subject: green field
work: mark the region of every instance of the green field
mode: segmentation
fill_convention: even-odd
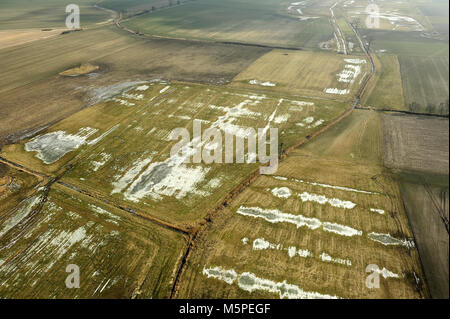
[[[417,6],[422,13],[433,27],[434,31],[438,32],[438,36],[443,38],[449,40],[449,0],[432,0],[430,1],[418,0],[415,1]]]
[[[191,0],[103,0],[98,4],[102,7],[122,13],[125,17],[144,12],[163,8],[178,4],[182,2],[189,1]]]
[[[326,16],[319,19],[303,21],[289,15],[287,9],[289,2],[277,0],[247,0],[243,1],[231,0],[227,1],[215,0],[198,0],[165,10],[161,10],[137,17],[126,22],[125,25],[130,28],[144,33],[163,36],[208,40],[233,41],[277,46],[317,48],[318,43],[329,40],[332,36],[333,30]]]
[[[402,77],[406,105],[411,111],[445,115],[449,114],[449,57],[431,57],[399,56],[400,66]]]
[[[384,109],[406,110],[403,94],[402,80],[399,63],[396,55],[380,54],[373,59],[376,66],[376,72],[367,89],[362,100],[362,103],[367,106]]]
[[[420,35],[420,33],[414,32],[387,31],[379,30],[367,30],[363,29],[361,32],[367,41],[371,42],[371,49],[375,51],[381,51],[392,54],[412,56],[440,56],[438,57],[449,56],[449,49],[448,42],[440,40],[426,38]]]
[[[342,18],[337,20],[337,22],[342,33],[345,38],[348,49],[348,53],[351,54],[363,54],[361,47],[357,38],[353,30],[350,26],[345,19]]]

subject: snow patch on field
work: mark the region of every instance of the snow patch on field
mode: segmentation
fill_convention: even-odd
[[[108,218],[105,220],[108,221],[114,224],[119,225],[119,223],[118,223],[121,219],[121,218],[99,207],[92,204],[89,204],[89,207],[95,212]]]
[[[119,193],[127,187],[137,176],[142,170],[144,167],[148,165],[152,161],[152,157],[148,157],[148,158],[136,160],[132,165],[132,167],[121,177],[116,181],[112,183],[112,184],[114,188],[111,194]]]
[[[353,59],[346,59],[344,60],[350,61],[352,61],[348,63],[356,63],[356,65],[352,64],[346,64],[341,72],[337,74],[338,82],[345,83],[353,84],[354,82],[358,77],[361,73],[361,66],[357,64],[361,64],[357,61],[364,61],[365,63],[365,60]]]
[[[380,209],[370,208],[370,211],[373,212],[377,213],[382,215],[386,213],[385,212],[383,209]]]
[[[42,160],[46,164],[50,164],[54,163],[68,153],[78,148],[86,143],[89,137],[97,132],[99,130],[88,127],[81,128],[77,134],[68,134],[64,131],[57,131],[37,136],[25,144],[25,150],[28,152],[37,152],[36,157]]]
[[[287,198],[291,197],[292,193],[290,189],[287,187],[279,187],[272,189],[272,191],[271,191],[273,195],[279,198],[287,199]]]
[[[276,116],[273,121],[274,123],[279,124],[286,123],[290,117],[290,115],[288,114],[284,114],[282,115]]]
[[[194,155],[197,149],[205,143],[197,138],[195,138],[182,148],[179,153],[173,155],[164,161],[149,163],[152,159],[147,159],[144,165],[140,164],[127,174],[135,180],[129,184],[129,177],[126,184],[122,181],[118,186],[123,187],[124,184],[129,186],[124,193],[124,197],[129,201],[138,202],[145,197],[150,197],[154,200],[162,200],[164,196],[174,197],[178,199],[184,198],[189,194],[205,195],[202,191],[197,190],[197,185],[203,181],[210,168],[201,166],[189,166],[185,163],[187,159]],[[149,166],[138,176],[139,172],[147,165]]]
[[[327,88],[323,90],[325,91],[324,92],[328,94],[345,95],[349,93],[350,91],[347,89],[343,89],[341,90],[337,88]]]
[[[225,113],[224,115],[218,117],[218,118],[213,124],[212,122],[211,128],[217,128],[228,134],[243,138],[250,136],[255,131],[250,128],[242,126],[237,125],[233,123],[238,117],[247,118],[255,118],[261,116],[261,113],[252,111],[244,106],[251,105],[256,105],[260,103],[258,100],[247,99],[242,102],[231,108],[227,107],[213,105],[209,105],[209,108],[221,111]]]
[[[129,106],[135,106],[136,104],[119,98],[112,98],[112,101],[118,102],[120,105]]]
[[[149,89],[149,86],[147,85],[143,85],[136,87],[136,90],[139,91],[145,91]]]
[[[248,94],[234,93],[228,92],[224,92],[224,94],[226,94],[234,96],[244,97],[244,98],[253,100],[260,101],[267,99],[267,96],[264,94],[252,94],[254,93]]]
[[[124,98],[137,100],[141,100],[145,97],[144,96],[143,94],[133,94],[123,93],[122,95]]]
[[[173,196],[178,199],[184,198],[189,193],[195,193],[197,184],[203,181],[210,168],[205,168],[200,166],[194,167],[189,167],[183,164],[172,162],[174,161],[170,159],[164,162],[157,162],[150,164],[148,168],[133,182],[124,194],[126,199],[137,202],[147,196],[151,196],[154,200],[161,200],[163,196]]]
[[[258,290],[278,294],[281,299],[287,298],[290,299],[336,299],[339,297],[315,292],[307,292],[295,285],[289,284],[285,281],[281,282],[276,282],[266,279],[260,278],[248,271],[238,275],[234,269],[227,270],[219,266],[215,267],[207,268],[204,266],[202,273],[209,278],[217,279],[225,282],[231,286],[236,280],[238,285],[241,289],[251,293]]]
[[[362,235],[362,232],[347,226],[326,222],[322,223],[318,218],[311,218],[300,215],[289,214],[276,209],[264,209],[257,207],[246,207],[242,206],[238,208],[237,213],[241,215],[256,218],[261,218],[271,223],[288,223],[296,225],[297,228],[306,227],[312,230],[315,230],[322,227],[324,231],[331,232],[340,235],[349,237],[358,235]]]
[[[43,196],[36,195],[29,198],[24,201],[14,213],[14,214],[1,224],[0,225],[0,238],[10,230],[17,225],[28,216],[34,207],[39,203]]]
[[[221,186],[222,184],[222,178],[212,178],[208,183],[206,187],[211,189],[215,189]]]
[[[265,250],[269,249],[276,250],[280,250],[282,249],[282,245],[280,244],[273,244],[267,241],[263,238],[258,238],[253,241],[253,250]]]
[[[314,106],[315,104],[313,102],[299,101],[289,101],[293,104],[297,106]]]
[[[294,246],[290,246],[288,249],[288,254],[290,258],[292,258],[296,256],[299,256],[304,258],[313,257],[313,253],[308,250],[303,249],[299,249]]]
[[[318,229],[322,225],[321,221],[315,218],[311,218],[305,217],[301,215],[295,215],[283,212],[279,210],[275,209],[264,209],[257,207],[245,207],[241,206],[237,211],[238,214],[255,218],[261,218],[271,223],[290,223],[295,225],[299,228],[302,227],[306,227],[313,230]]]
[[[305,118],[302,122],[296,123],[297,126],[304,127],[307,125],[308,125],[307,128],[314,128],[319,126],[323,124],[324,122],[324,120],[322,119],[317,120],[314,124],[314,117],[310,117],[312,116]]]
[[[323,225],[323,230],[337,234],[343,236],[351,237],[356,236],[360,236],[362,235],[362,231],[357,230],[348,226],[346,226],[334,223],[324,222]]]
[[[353,209],[356,205],[356,204],[350,201],[341,200],[336,198],[327,198],[327,197],[323,195],[311,194],[307,192],[303,192],[303,193],[299,195],[299,196],[303,202],[307,202],[310,201],[318,203],[322,205],[328,204],[334,207],[348,209]]]
[[[324,123],[324,120],[322,119],[317,120],[313,125],[312,123],[311,127],[315,127],[313,128],[320,126]]]
[[[381,19],[389,21],[390,24],[394,26],[392,30],[395,30],[400,27],[408,29],[412,31],[423,31],[425,30],[424,26],[415,19],[411,17],[399,15],[398,13],[392,12],[370,12],[368,16],[372,19]],[[360,12],[351,12],[354,13],[361,14]],[[364,15],[368,13],[363,13]]]
[[[264,82],[257,80],[251,80],[250,79],[249,84],[254,85],[256,85],[268,87],[275,87],[276,85],[277,84],[269,81]]]
[[[205,266],[203,269],[203,274],[207,276],[208,278],[212,278],[220,280],[225,282],[230,285],[234,283],[238,276],[235,270],[234,269],[228,270],[225,269],[219,266],[215,267],[207,268]]]
[[[387,279],[388,278],[399,278],[401,277],[397,274],[383,267],[383,269],[379,269],[379,268],[375,270],[377,273],[383,276],[383,278]]]
[[[167,91],[170,87],[171,86],[167,86],[165,87],[162,89],[161,89],[159,93],[161,94]]]
[[[303,249],[299,249],[294,246],[291,246],[286,248],[281,244],[274,244],[267,241],[263,238],[258,238],[253,241],[253,250],[269,250],[267,249],[285,251],[287,252],[289,257],[292,258],[296,256],[302,257],[304,258],[313,257],[313,253],[308,250]]]
[[[293,179],[291,180],[297,183],[303,183],[315,186],[317,186],[325,188],[329,188],[343,191],[359,193],[366,194],[378,194],[380,193],[362,190],[346,187],[333,185],[321,183],[313,182],[306,181],[297,179]],[[288,181],[289,180],[287,177],[281,176],[274,176],[272,177],[278,180]]]
[[[99,102],[109,100],[116,96],[128,91],[135,86],[141,84],[146,83],[142,81],[125,81],[108,86],[102,87],[97,88],[90,92],[91,96],[90,103],[91,105],[99,103]]]
[[[87,144],[90,145],[94,145],[96,144],[120,126],[120,124],[117,124],[111,128],[104,133],[102,134],[98,137],[93,140],[88,142]]]
[[[364,64],[368,62],[364,59],[359,59],[355,58],[351,59],[352,58],[348,58],[343,60],[347,63],[356,64]]]
[[[92,161],[91,164],[93,167],[93,171],[98,171],[98,169],[102,167],[102,166],[106,164],[106,162],[110,160],[111,159],[111,155],[110,154],[102,153],[99,155],[103,158],[101,160],[97,161]]]
[[[336,299],[339,297],[323,294],[316,292],[308,292],[303,290],[297,286],[292,284],[289,284],[285,281],[281,282],[277,282],[270,280],[258,277],[252,273],[248,272],[244,272],[239,276],[238,281],[238,286],[242,289],[251,293],[258,290],[266,291],[272,293],[278,294],[281,299],[287,298],[288,299]]]
[[[337,264],[341,264],[350,267],[352,266],[352,263],[349,259],[335,258],[332,257],[326,253],[322,253],[319,257],[322,261],[327,262],[335,263]]]
[[[310,1],[302,1],[300,2],[296,2],[290,3],[290,5],[288,7],[288,11],[295,10],[299,15],[299,20],[302,21],[306,21],[312,19],[317,19],[321,17],[313,16],[304,16],[304,14],[301,7],[308,3]]]
[[[385,234],[372,232],[368,234],[368,237],[372,240],[380,243],[387,246],[389,245],[402,246],[409,248],[414,248],[415,244],[413,240],[403,239],[398,239],[394,237],[393,237],[389,234]]]

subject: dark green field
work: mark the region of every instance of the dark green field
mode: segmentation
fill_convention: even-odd
[[[448,57],[427,57],[399,56],[400,67],[402,78],[406,107],[413,112],[422,112],[445,115],[449,115],[449,61]]]
[[[189,38],[207,40],[234,41],[279,46],[316,48],[320,42],[329,40],[334,33],[327,16],[313,20],[301,21],[296,17],[289,15],[287,9],[290,3],[277,0],[247,0],[243,1],[231,0],[227,1],[215,0],[196,0],[183,5],[174,7],[169,10],[161,10],[140,16],[125,23],[127,27],[145,33],[163,36]]]
[[[388,31],[382,30],[364,30],[366,29],[360,31],[365,37],[366,41],[370,42],[372,50],[376,51],[381,50],[386,50],[387,53],[412,56],[449,56],[449,51],[448,42],[441,40],[431,39],[423,37],[419,32]]]
[[[173,0],[105,0],[98,2],[101,7],[120,12],[125,16],[130,16],[140,12],[151,11],[162,7],[166,7],[178,3],[177,1]],[[189,0],[180,0],[179,3]]]

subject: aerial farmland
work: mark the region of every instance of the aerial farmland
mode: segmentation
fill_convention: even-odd
[[[83,0],[70,6],[60,0],[10,0],[0,2],[0,251],[0,299],[448,299],[449,98],[448,1],[404,0],[399,1],[329,0],[292,2],[284,0]]]

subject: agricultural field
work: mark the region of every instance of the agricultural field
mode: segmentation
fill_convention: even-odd
[[[372,50],[377,53],[387,53],[408,56],[421,56],[444,57],[449,57],[449,46],[447,41],[424,37],[421,33],[415,32],[390,31],[378,30],[360,29],[361,33],[366,43],[369,43]]]
[[[406,171],[414,171],[445,175],[449,175],[449,133],[448,129],[449,123],[448,119],[438,118],[429,118],[418,116],[397,115],[383,114],[384,154],[384,161],[386,166],[390,168]]]
[[[418,254],[403,206],[397,184],[382,166],[382,142],[380,117],[376,112],[354,111],[352,115],[344,119],[314,141],[291,153],[280,166],[276,175],[259,177],[228,206],[215,216],[196,241],[179,286],[177,297],[184,298],[420,298],[428,294],[423,278]],[[369,265],[381,274],[381,289],[369,289],[366,285],[366,270]]]
[[[433,27],[433,31],[430,36],[442,38],[448,41],[449,37],[449,2],[446,0],[439,0],[427,1],[419,0],[415,1],[416,5],[421,12]]]
[[[406,110],[403,91],[402,80],[398,58],[394,55],[384,54],[379,54],[373,57],[376,65],[376,71],[374,77],[371,81],[363,97],[362,104],[366,106],[382,109],[399,110]]]
[[[386,166],[393,169],[399,184],[406,211],[408,215],[421,258],[428,287],[433,298],[448,298],[448,249],[449,245],[448,236],[448,170],[449,146],[448,119],[436,118],[429,118],[422,116],[393,115],[383,114],[384,148],[384,160]]]
[[[53,28],[65,28],[65,21],[67,15],[65,11],[66,7],[70,2],[67,3],[59,0],[2,0],[0,14],[0,30],[32,29]],[[94,4],[98,1],[92,0],[77,0],[77,4],[80,8],[80,12],[83,12],[81,23],[84,25],[89,26],[105,21],[111,18],[111,13],[102,10],[94,7]]]
[[[370,67],[365,58],[361,56],[344,56],[326,52],[297,51],[273,50],[260,58],[253,63],[246,69],[235,77],[231,86],[250,88],[257,87],[272,91],[276,91],[309,96],[315,96],[333,99],[338,99],[348,101],[354,97],[364,79],[368,75]]]
[[[339,8],[344,11],[346,16],[347,16],[356,24],[369,29],[377,29],[395,31],[408,31],[419,32],[431,29],[432,26],[422,13],[413,2],[408,0],[400,1],[381,1],[359,0],[350,0],[343,2]],[[378,11],[367,7],[374,4],[377,5]],[[374,24],[374,18],[378,18],[379,24]],[[369,20],[369,24],[365,23]]]
[[[15,209],[2,216],[0,224],[0,295],[5,298],[165,298],[170,295],[171,283],[175,274],[179,258],[185,246],[185,240],[182,235],[155,225],[150,222],[107,206],[97,201],[56,185],[48,191],[44,188],[37,189],[35,194],[22,201]],[[79,265],[82,276],[82,284],[79,289],[67,289],[65,283],[67,265]]]
[[[349,24],[344,18],[341,18],[337,20],[338,25],[342,33],[346,43],[346,45],[348,49],[348,54],[362,54],[363,52],[359,43],[359,41],[350,25]]]
[[[68,298],[81,299],[252,298],[309,299],[409,299],[448,298],[449,48],[447,2],[442,0],[151,0],[79,0],[81,29],[66,30],[66,3],[59,0],[1,0],[0,5],[0,239],[0,299]],[[81,271],[80,288],[68,289],[68,273],[76,267]],[[366,18],[380,18],[380,27],[367,25]],[[367,6],[376,4],[381,11],[368,13]],[[261,168],[276,168],[267,175]]]
[[[34,193],[36,188],[40,186],[43,181],[42,177],[33,175],[10,167],[4,163],[0,161],[0,220],[2,219],[4,214],[14,208],[27,198],[30,194]]]
[[[141,211],[165,221],[188,227],[202,218],[211,210],[237,185],[257,170],[258,164],[252,164],[257,154],[246,153],[245,164],[204,165],[183,164],[183,157],[171,155],[170,151],[176,140],[170,141],[171,129],[183,127],[192,132],[195,119],[201,121],[203,130],[212,127],[246,139],[249,128],[277,127],[279,131],[278,141],[282,151],[324,126],[344,112],[349,106],[341,102],[321,100],[301,99],[278,95],[257,93],[250,91],[191,84],[155,82],[150,83],[126,82],[118,86],[106,88],[97,93],[105,101],[75,114],[31,138],[16,144],[4,146],[1,155],[9,160],[50,175],[57,176],[64,174],[62,181],[75,187],[96,194],[101,198],[108,197],[118,203],[124,200],[131,209]],[[183,176],[190,176],[189,181]]]
[[[19,137],[66,117],[95,102],[96,90],[124,81],[139,81],[146,79],[159,78],[217,84],[229,82],[239,73],[268,50],[261,48],[214,44],[207,44],[164,39],[144,39],[131,36],[125,32],[109,27],[102,27],[81,32],[77,32],[0,50],[0,66],[3,76],[0,80],[0,97],[2,104],[0,111],[0,140],[14,141]],[[84,63],[99,66],[99,70],[89,75],[78,77],[63,77],[58,74]],[[18,72],[25,67],[28,72]],[[6,138],[11,135],[11,139]]]
[[[401,174],[406,176],[401,178],[400,186],[402,195],[416,241],[423,265],[426,279],[432,298],[449,299],[449,274],[449,238],[448,234],[449,206],[449,195],[448,176],[441,176],[439,180],[447,180],[444,182],[437,182],[435,177],[421,175]]]
[[[0,30],[0,50],[5,48],[35,41],[45,39],[59,35],[63,32],[63,29],[26,29],[24,30]]]
[[[122,13],[125,17],[129,17],[138,14],[159,9],[163,9],[169,7],[182,4],[187,1],[194,1],[192,0],[125,0],[104,0],[99,2],[99,6]]]
[[[329,12],[322,16],[311,17],[303,14],[303,11],[293,8],[293,4],[286,1],[272,0],[196,0],[187,2],[183,5],[174,7],[169,10],[160,10],[148,13],[123,23],[126,27],[143,33],[167,37],[236,42],[284,47],[301,48],[318,48],[319,43],[327,41],[333,37],[333,30],[328,20]]]
[[[401,71],[406,105],[410,111],[424,113],[444,115],[448,116],[449,112],[449,57],[423,57],[399,56],[400,67]]]

